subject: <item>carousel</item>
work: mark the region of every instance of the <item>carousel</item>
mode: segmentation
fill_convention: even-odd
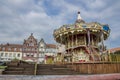
[[[74,63],[81,62],[98,61],[102,60],[101,59],[101,54],[103,54],[104,48],[104,41],[109,37],[110,31],[109,26],[106,24],[101,24],[97,22],[93,22],[87,23],[81,18],[80,13],[81,12],[78,12],[77,19],[74,24],[70,24],[61,26],[59,29],[54,30],[54,31],[53,35],[56,42],[66,46],[65,47],[66,53],[64,55],[64,61],[71,62],[76,62]],[[101,48],[99,47],[101,44]]]

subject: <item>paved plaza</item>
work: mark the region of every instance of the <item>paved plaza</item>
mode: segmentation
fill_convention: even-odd
[[[19,75],[0,75],[0,80],[120,80],[120,74],[118,73],[114,73],[116,74],[105,74],[91,75],[49,75],[37,76],[33,76]]]

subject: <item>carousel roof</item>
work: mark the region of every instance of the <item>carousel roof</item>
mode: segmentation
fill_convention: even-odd
[[[87,23],[83,20],[80,14],[80,12],[78,12],[77,20],[76,20],[74,24],[69,24],[61,26],[59,29],[62,28],[91,28],[91,29],[93,28],[96,29],[94,28],[99,29],[106,31],[110,31],[109,26],[108,24],[101,24],[97,22],[93,22]]]
[[[95,33],[100,33],[101,30],[103,33],[103,35],[106,35],[105,39],[107,39],[108,35],[109,37],[110,29],[108,24],[101,24],[97,22],[93,22],[87,23],[84,21],[80,15],[80,12],[78,12],[77,20],[76,20],[74,24],[69,24],[61,26],[59,29],[54,30],[54,37],[56,37],[60,35],[68,33],[74,31],[72,32],[76,31],[74,32],[78,31],[81,35],[81,33],[86,33],[86,31],[88,28],[91,32],[97,34]]]

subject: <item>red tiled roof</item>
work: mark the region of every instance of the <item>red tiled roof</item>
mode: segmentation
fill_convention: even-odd
[[[1,44],[0,46],[3,47],[8,47],[6,46],[13,47],[22,47],[24,45],[18,44],[11,44],[7,43],[9,44]]]
[[[52,44],[46,44],[46,47],[49,48],[56,48],[56,45]]]
[[[110,49],[108,50],[112,53],[118,51],[120,51],[120,47],[115,48]]]

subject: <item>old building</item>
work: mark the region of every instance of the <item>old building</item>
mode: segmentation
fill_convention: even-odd
[[[53,64],[55,61],[55,57],[57,54],[57,49],[56,45],[52,44],[46,44],[46,48],[45,59],[45,63],[48,64]]]
[[[56,45],[52,44],[46,44],[44,40],[42,38],[38,44],[39,57],[38,62],[40,63],[47,64],[54,63],[54,57],[56,56],[57,50]]]
[[[56,62],[54,63],[59,63],[63,62],[64,58],[64,54],[66,53],[65,46],[66,45],[57,44],[57,56],[56,54],[54,61]],[[65,61],[66,61],[66,60],[65,59]]]
[[[37,43],[37,39],[35,39],[32,33],[31,34],[28,38],[29,39],[25,40],[24,39],[22,52],[23,56],[22,54],[22,60],[28,61],[31,62],[36,62],[37,61],[37,57],[38,53],[37,55],[38,52],[37,47],[38,47]]]
[[[36,38],[34,37],[32,33],[31,34],[26,40],[24,40],[23,44],[8,44],[10,43],[5,44],[1,44],[0,47],[0,61],[10,61],[14,59],[24,60],[25,61],[30,62],[34,62],[47,64],[54,63],[54,58],[57,52],[57,50],[56,45],[52,44],[49,44],[45,43],[43,39],[42,39],[38,42]]]
[[[14,59],[18,59],[21,60],[22,58],[22,45],[18,44],[12,44],[6,43],[8,44],[3,44],[5,45],[1,44],[0,47],[0,61],[6,61],[4,62],[9,61],[10,61]]]
[[[39,58],[38,59],[38,63],[45,63],[45,53],[46,49],[45,51],[46,47],[46,44],[42,38],[38,44],[38,49],[39,55],[38,53]]]

